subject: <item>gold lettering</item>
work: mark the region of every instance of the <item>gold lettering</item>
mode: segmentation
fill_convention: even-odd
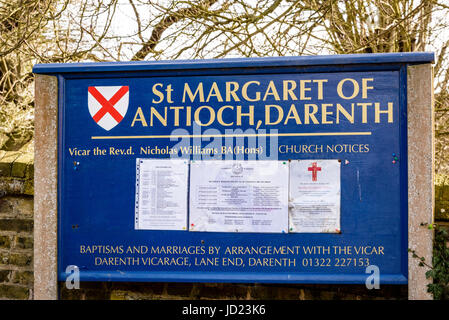
[[[362,123],[367,123],[367,107],[372,105],[372,103],[357,103],[357,107],[358,106],[362,107]]]
[[[323,98],[323,83],[328,82],[328,80],[326,79],[316,79],[318,80],[313,80],[314,83],[318,83],[318,100],[322,100]]]
[[[256,91],[256,97],[254,98],[250,98],[247,93],[248,87],[249,85],[254,84],[260,85],[260,82],[258,81],[249,81],[244,84],[242,88],[242,95],[245,100],[250,101],[259,101],[260,99],[260,92]]]
[[[240,101],[240,100],[236,94],[235,92],[239,89],[239,85],[238,82],[226,82],[226,100],[227,102],[231,101],[231,94],[235,102],[236,101]],[[233,88],[231,90],[231,84]]]
[[[157,116],[156,117],[160,122],[163,126],[167,126],[167,109],[165,106],[164,110],[165,112],[164,117],[157,111],[155,107],[151,107],[150,122],[150,126],[153,126],[153,115]]]
[[[212,85],[207,98],[206,101],[208,103],[211,97],[211,96],[215,96],[219,102],[223,102],[223,100],[220,92],[216,83],[217,82],[213,82],[213,85]]]
[[[268,95],[269,95],[273,96],[276,101],[279,101],[280,99],[279,95],[275,86],[274,81],[270,80],[272,81],[270,81],[264,96],[263,99],[263,101],[266,101]]]
[[[156,104],[162,102],[164,98],[164,94],[155,88],[160,87],[161,87],[164,85],[161,83],[157,83],[153,85],[152,90],[153,94],[154,94],[160,98],[161,99],[157,100],[153,99],[152,102]]]
[[[187,82],[186,84],[185,82],[183,96],[182,102],[185,102],[186,94],[186,92],[189,97],[191,102],[195,102],[194,101],[198,93],[199,97],[199,101],[201,102],[204,102],[204,97],[203,84],[201,81],[198,85],[196,90],[194,94],[192,92]]]
[[[192,125],[191,118],[191,106],[187,106],[186,109],[186,126],[190,126]]]
[[[340,81],[337,86],[337,92],[340,97],[347,100],[352,99],[358,95],[359,91],[359,86],[357,81],[353,79],[349,78],[345,78]],[[348,96],[345,96],[342,89],[345,82],[346,82],[349,81],[353,84],[353,90],[352,95]]]
[[[201,126],[208,126],[214,122],[215,118],[215,112],[213,108],[209,106],[203,105],[205,106],[201,106],[195,110],[194,117],[196,123]],[[201,111],[201,110],[206,109],[209,111],[209,120],[207,123],[203,123],[200,121],[200,117],[199,115]]]
[[[223,110],[228,108],[232,110],[234,109],[234,107],[229,105],[225,105],[218,109],[217,114],[217,119],[220,124],[224,126],[232,126],[234,122],[226,123],[223,121],[222,116]]]
[[[142,126],[146,127],[148,126],[142,111],[141,107],[138,107],[136,113],[132,122],[131,127],[133,127],[136,121],[140,121],[142,125]]]
[[[292,104],[290,108],[286,118],[284,122],[284,125],[287,124],[288,120],[290,119],[294,119],[296,123],[297,124],[301,124],[301,119],[300,121],[299,115],[294,104]]]
[[[366,99],[367,97],[367,90],[370,89],[374,89],[374,87],[370,86],[367,85],[368,81],[372,81],[375,79],[371,78],[362,78],[362,98]]]
[[[300,100],[311,100],[311,97],[306,97],[305,93],[307,92],[305,91],[311,91],[311,88],[306,87],[306,83],[311,83],[311,80],[300,80]]]
[[[328,115],[332,115],[333,112],[329,111],[327,111],[327,107],[333,107],[333,104],[322,104],[322,124],[331,124],[334,122],[332,121],[327,120]]]
[[[351,103],[351,113],[350,115],[344,107],[341,104],[337,103],[336,114],[336,123],[339,124],[340,122],[340,113],[342,113],[350,123],[354,124],[354,103]]]
[[[179,110],[181,110],[185,108],[182,106],[171,106],[170,109],[173,110],[174,110],[174,126],[179,126]]]
[[[297,85],[295,81],[291,80],[284,80],[283,83],[283,100],[285,101],[289,99],[289,95],[290,96],[292,100],[298,100],[296,96],[293,91],[296,87]],[[291,87],[289,85],[290,83]]]
[[[318,106],[315,104],[305,104],[304,107],[304,124],[309,124],[311,119],[314,124],[320,124],[315,116],[318,110]],[[311,106],[313,109],[313,111],[311,113],[310,108]]]
[[[241,120],[243,116],[245,116],[249,118],[249,123],[250,125],[254,125],[254,105],[250,105],[249,108],[249,112],[247,113],[242,113],[242,106],[237,106],[237,125],[240,126],[241,126],[242,121]]]
[[[388,102],[388,109],[386,110],[380,110],[380,103],[375,103],[375,123],[380,123],[380,114],[382,113],[386,113],[388,116],[388,123],[392,123],[393,121],[393,104],[392,102]]]
[[[283,117],[283,108],[278,105],[266,105],[265,108],[265,124],[268,125],[275,125],[281,122],[281,121]],[[276,121],[272,122],[271,121],[271,108],[275,108],[278,112],[278,118]]]

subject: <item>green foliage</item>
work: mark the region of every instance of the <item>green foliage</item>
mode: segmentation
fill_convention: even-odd
[[[434,245],[433,250],[432,269],[426,272],[426,277],[433,279],[433,283],[428,285],[428,292],[432,293],[435,299],[442,299],[446,300],[449,299],[449,289],[448,285],[449,281],[449,234],[448,229],[440,226],[436,226],[435,231]]]
[[[433,249],[432,266],[427,264],[424,257],[420,257],[414,250],[409,250],[412,254],[413,258],[419,259],[419,266],[423,267],[425,266],[429,268],[425,275],[427,279],[433,279],[432,283],[428,284],[428,292],[432,294],[435,300],[449,300],[449,294],[449,236],[448,227],[436,225],[428,225],[427,227],[434,230],[434,238]]]

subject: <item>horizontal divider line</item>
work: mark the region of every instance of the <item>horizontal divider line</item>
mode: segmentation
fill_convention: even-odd
[[[94,140],[121,139],[149,139],[172,138],[198,138],[205,137],[203,138],[224,137],[259,137],[275,136],[284,137],[307,136],[347,136],[370,135],[373,133],[369,132],[333,132],[311,133],[277,133],[255,134],[204,134],[182,135],[152,135],[130,136],[92,136],[91,139]]]

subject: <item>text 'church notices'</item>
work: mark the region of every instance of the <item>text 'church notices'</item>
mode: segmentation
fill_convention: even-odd
[[[341,194],[340,173],[341,163],[337,160],[292,160],[290,164],[289,227],[289,232],[306,233],[340,233],[340,202]]]
[[[138,159],[136,165],[136,195],[135,218],[135,229],[152,230],[187,230],[187,197],[188,175],[188,161],[167,159],[162,160],[152,159]]]

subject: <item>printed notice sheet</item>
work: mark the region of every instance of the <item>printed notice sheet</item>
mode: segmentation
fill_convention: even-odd
[[[276,233],[288,232],[288,162],[276,161],[262,161],[192,161],[190,179],[190,206],[189,231],[232,232],[253,232]]]
[[[136,162],[136,196],[135,219],[135,229],[150,230],[187,230],[187,199],[188,177],[188,164],[186,160],[158,159],[140,159],[138,158]]]
[[[340,195],[341,191],[340,182],[340,162],[337,160],[293,160],[290,164],[289,228],[289,232],[308,233],[340,233]]]

